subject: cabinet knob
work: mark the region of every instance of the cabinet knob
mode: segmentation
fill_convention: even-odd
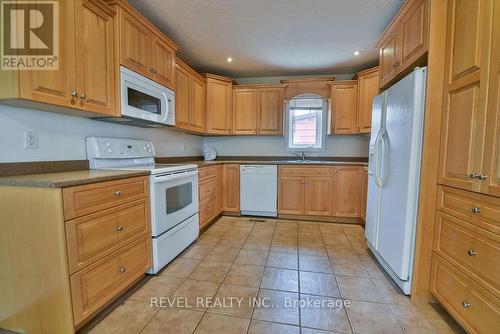
[[[398,66],[399,66],[399,62],[394,62],[396,63],[392,64],[392,68],[393,66],[394,68]]]
[[[120,267],[119,271],[121,272],[119,273],[124,273],[126,270],[126,268],[122,266],[123,267]]]
[[[467,254],[472,257],[477,255],[477,252],[474,250],[471,249],[467,251]]]
[[[80,96],[81,101],[82,101],[86,100],[86,96],[83,92]]]
[[[71,96],[76,98],[78,95],[77,91],[72,91]]]
[[[114,195],[117,196],[121,196],[122,192],[120,191],[115,191]]]
[[[118,225],[116,228],[117,231],[123,231],[124,228],[122,227],[124,226]]]
[[[463,300],[462,305],[464,308],[469,308],[470,307],[470,303],[468,301],[464,301]]]
[[[472,213],[477,214],[475,213],[480,213],[481,211],[479,207],[473,207],[472,209]]]
[[[478,175],[477,179],[480,180],[486,180],[487,178],[487,176],[485,175],[479,174],[481,175]]]

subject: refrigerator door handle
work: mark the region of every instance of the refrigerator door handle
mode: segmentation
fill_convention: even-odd
[[[388,170],[387,172],[389,162],[388,159],[389,154],[388,153],[389,146],[387,132],[384,130],[381,136],[380,145],[379,169],[377,175],[378,178],[380,183],[380,187],[383,187],[387,181],[388,175]]]
[[[380,188],[382,184],[381,181],[382,181],[380,177],[380,150],[382,137],[379,132],[379,134],[375,142],[374,162],[375,166],[373,175],[374,177],[375,184]]]

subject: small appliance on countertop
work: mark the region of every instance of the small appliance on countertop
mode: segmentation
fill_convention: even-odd
[[[153,143],[149,141],[133,139],[102,137],[88,137],[86,141],[87,155],[91,169],[138,170],[150,171],[150,189],[153,265],[152,269],[148,273],[156,274],[194,241],[198,238],[199,231],[198,173],[197,164],[156,164],[154,159],[155,153]]]

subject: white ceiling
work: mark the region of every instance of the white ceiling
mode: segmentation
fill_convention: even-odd
[[[181,47],[178,56],[200,72],[209,72],[234,77],[249,77],[341,73],[354,73],[377,63],[378,55],[375,45],[379,37],[404,1],[405,0],[128,0],[132,5],[148,18]],[[356,50],[362,50],[361,55],[356,57],[352,54]],[[225,62],[228,55],[234,59],[232,63]]]

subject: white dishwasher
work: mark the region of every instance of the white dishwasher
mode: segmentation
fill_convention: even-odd
[[[262,216],[277,217],[277,165],[240,165],[240,209],[242,215]]]

